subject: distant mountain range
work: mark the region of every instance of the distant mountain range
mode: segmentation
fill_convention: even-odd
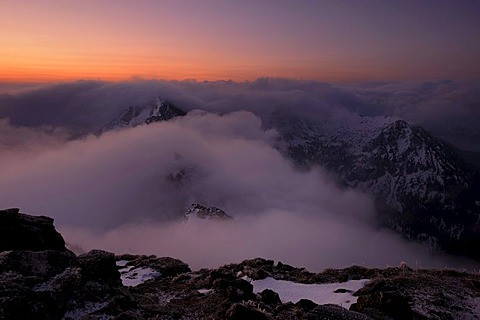
[[[346,186],[370,193],[375,197],[379,213],[379,221],[411,239],[428,243],[433,250],[442,249],[448,252],[473,256],[480,259],[480,254],[477,249],[480,244],[480,177],[476,168],[465,160],[459,151],[447,143],[433,136],[421,127],[413,125],[395,117],[364,117],[356,115],[339,116],[334,119],[303,119],[280,116],[274,121],[274,125],[288,144],[285,152],[299,167],[309,167],[316,164],[326,168],[339,176]]]
[[[300,168],[307,169],[314,165],[319,165],[336,174],[347,188],[352,188],[372,194],[376,200],[379,222],[401,233],[407,238],[428,244],[432,250],[440,249],[450,253],[466,255],[480,260],[480,176],[476,162],[480,158],[478,154],[462,152],[442,140],[435,137],[421,127],[414,125],[395,117],[381,116],[362,116],[349,113],[315,117],[301,117],[278,110],[264,119],[265,126],[276,128],[280,136],[279,150]],[[173,119],[187,113],[158,97],[147,104],[129,107],[121,116],[102,128],[102,132]]]

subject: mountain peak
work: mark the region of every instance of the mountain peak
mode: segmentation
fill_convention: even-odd
[[[118,118],[113,120],[99,131],[102,133],[108,131],[121,129],[134,127],[140,125],[149,124],[154,122],[167,121],[179,116],[183,116],[187,113],[178,108],[171,103],[158,96],[146,104],[130,106],[122,112],[122,113]]]
[[[197,219],[205,220],[224,221],[234,219],[222,210],[216,207],[206,207],[202,205],[194,203],[187,211],[184,217],[186,221],[189,221]]]
[[[149,103],[150,108],[150,112],[149,116],[145,121],[146,124],[149,124],[153,122],[165,121],[169,120],[178,116],[183,116],[187,114],[184,111],[176,107],[172,104],[164,100],[159,97],[157,97]]]
[[[287,154],[300,166],[320,165],[336,173],[346,186],[355,188],[373,195],[380,213],[379,218],[381,222],[402,233],[408,238],[428,243],[433,250],[440,248],[448,252],[458,253],[479,257],[476,245],[480,240],[478,229],[480,211],[476,201],[480,200],[477,187],[479,179],[453,147],[432,135],[421,127],[394,117],[351,116],[333,120],[328,118],[316,120],[300,121],[285,126],[289,119],[280,119],[277,125],[287,144]]]

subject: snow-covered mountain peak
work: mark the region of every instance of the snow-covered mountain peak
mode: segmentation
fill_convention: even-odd
[[[165,100],[161,99],[160,97],[156,97],[154,100],[149,103],[150,111],[148,118],[145,119],[145,123],[148,124],[154,122],[162,121],[166,121],[179,116],[184,116],[186,113]]]
[[[139,125],[148,124],[161,121],[167,121],[179,116],[184,116],[186,113],[167,101],[157,96],[156,98],[145,104],[132,106],[128,107],[122,114],[100,130],[102,132],[127,128],[134,127]]]
[[[216,207],[206,207],[202,205],[198,204],[192,204],[190,208],[187,211],[184,217],[187,222],[198,220],[203,220],[224,221],[234,219],[222,210]]]
[[[395,117],[381,116],[376,117],[353,115],[340,115],[342,116],[311,119],[280,118],[274,125],[283,136],[287,146],[286,153],[301,167],[320,165],[336,173],[346,186],[372,194],[378,204],[381,220],[394,229],[400,231],[407,237],[429,242],[433,248],[440,247],[458,253],[458,243],[473,243],[480,240],[477,229],[479,224],[480,210],[475,204],[480,199],[478,195],[478,178],[462,158],[454,147],[432,135],[422,128]],[[470,254],[475,250],[472,245],[464,245],[464,251]]]

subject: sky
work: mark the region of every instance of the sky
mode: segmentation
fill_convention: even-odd
[[[111,0],[97,1],[91,0],[79,1],[63,0],[25,1],[0,0],[0,82],[46,82],[85,79],[111,80],[144,79],[252,80],[263,76],[318,80],[332,82],[373,81],[394,81],[436,79],[471,80],[480,78],[480,2],[473,0],[450,1],[442,0],[400,0],[284,1],[225,1],[215,0],[195,1]]]

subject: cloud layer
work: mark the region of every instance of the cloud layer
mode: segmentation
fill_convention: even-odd
[[[250,112],[240,111],[219,115],[201,111],[193,111],[183,118],[96,136],[91,135],[75,140],[66,139],[63,131],[13,127],[6,121],[0,122],[2,132],[15,132],[16,143],[5,147],[0,158],[0,202],[3,207],[20,207],[23,212],[52,216],[68,241],[86,249],[101,248],[121,253],[127,252],[177,257],[184,260],[195,268],[216,266],[258,256],[275,259],[316,270],[327,267],[361,264],[369,266],[382,266],[406,261],[411,264],[444,266],[447,260],[431,257],[417,245],[407,243],[392,233],[372,226],[374,212],[371,199],[366,195],[339,188],[319,167],[307,172],[298,172],[272,145],[277,132],[263,129],[261,118]],[[220,207],[235,218],[231,224],[182,224],[182,214],[193,202]]]
[[[74,136],[94,132],[117,116],[130,105],[142,104],[156,96],[172,101],[186,111],[200,109],[222,114],[242,110],[252,111],[263,119],[267,125],[272,112],[279,110],[290,112],[300,116],[316,117],[341,111],[345,111],[367,115],[393,115],[420,125],[463,149],[480,151],[480,131],[477,126],[480,121],[480,85],[476,83],[456,83],[448,80],[404,83],[376,83],[342,86],[313,81],[306,81],[272,78],[262,78],[251,82],[220,81],[216,82],[136,80],[115,83],[95,81],[82,81],[52,85],[43,85],[36,88],[32,85],[22,86],[11,84],[0,84],[0,117],[9,118],[12,124],[33,127],[46,126],[67,128]]]

